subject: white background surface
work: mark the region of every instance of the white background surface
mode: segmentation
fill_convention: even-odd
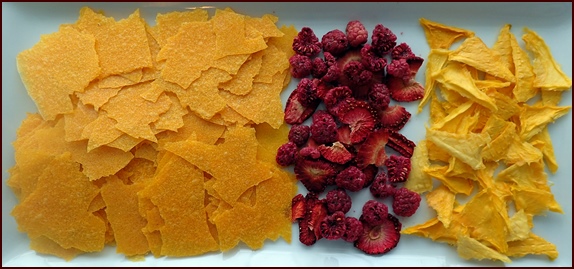
[[[503,262],[467,261],[458,257],[455,248],[420,237],[403,235],[397,248],[382,256],[369,256],[356,249],[349,242],[321,240],[310,248],[299,243],[297,225],[293,225],[293,241],[291,246],[283,241],[274,242],[268,241],[263,249],[256,251],[240,246],[226,253],[216,253],[190,258],[154,258],[150,256],[143,262],[131,262],[115,252],[115,248],[107,247],[103,252],[82,255],[68,263],[53,256],[39,255],[29,249],[29,241],[25,234],[19,233],[10,212],[16,203],[16,198],[5,183],[8,177],[7,170],[14,165],[14,155],[11,143],[15,138],[15,133],[26,112],[36,112],[36,107],[28,96],[16,70],[15,56],[21,51],[30,48],[39,41],[40,35],[56,32],[60,24],[76,22],[83,4],[75,3],[58,4],[2,3],[2,262],[3,266],[215,266],[400,266],[502,266]],[[572,3],[307,3],[91,3],[90,7],[104,10],[106,14],[119,20],[126,17],[138,7],[150,26],[154,24],[157,12],[180,11],[187,7],[214,6],[218,8],[232,7],[236,12],[254,16],[272,13],[279,17],[278,24],[295,25],[296,29],[306,26],[312,27],[319,38],[328,31],[336,28],[344,31],[346,24],[349,20],[358,19],[364,23],[370,34],[376,24],[381,23],[392,30],[398,36],[398,42],[407,42],[416,54],[426,59],[429,50],[421,27],[417,19],[421,17],[474,31],[488,46],[493,44],[501,27],[507,23],[513,24],[512,31],[517,37],[522,36],[522,27],[529,27],[545,39],[557,61],[568,76],[572,78]],[[546,216],[535,217],[533,231],[556,245],[560,254],[552,263],[544,256],[529,256],[515,260],[505,266],[572,266],[572,111],[549,127],[559,165],[557,174],[549,174],[549,180],[554,184],[552,190],[564,211],[564,215],[549,212]],[[414,115],[402,131],[405,136],[416,142],[424,138],[424,126],[428,118],[428,105],[422,113],[416,115],[416,103],[402,104]],[[403,228],[421,223],[434,215],[423,202],[415,217],[401,218]],[[371,197],[367,190],[354,196],[354,205],[349,214],[358,217],[363,203]],[[562,106],[572,105],[572,90],[563,95]],[[287,95],[296,85],[293,80],[283,97],[285,103]],[[424,64],[417,77],[418,81],[424,82]],[[305,189],[300,185],[301,192],[305,193]]]

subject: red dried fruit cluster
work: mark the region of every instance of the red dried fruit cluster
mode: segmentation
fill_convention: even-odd
[[[380,254],[388,252],[398,244],[401,226],[400,221],[390,213],[407,218],[415,213],[420,203],[420,196],[396,185],[405,183],[410,172],[410,160],[415,144],[399,132],[411,118],[411,114],[402,106],[393,102],[409,102],[423,98],[424,88],[414,79],[424,59],[415,55],[406,43],[397,44],[397,37],[391,30],[378,23],[373,30],[370,43],[368,42],[369,34],[364,25],[358,20],[348,22],[344,32],[337,29],[328,32],[319,39],[310,27],[303,27],[293,42],[294,55],[289,59],[292,77],[300,79],[298,85],[288,98],[285,110],[285,121],[292,126],[289,135],[289,142],[278,148],[277,162],[284,166],[293,164],[296,177],[309,192],[305,195],[299,194],[292,199],[292,220],[299,223],[299,238],[302,243],[309,246],[321,239],[334,240],[343,239],[368,254]],[[366,203],[359,218],[347,216],[352,204],[352,194],[368,188],[376,199],[393,199],[392,208],[379,201],[373,200]],[[318,198],[327,188],[331,188],[324,199]],[[387,149],[391,149],[399,155],[387,155]],[[324,102],[324,109],[317,109]],[[310,125],[303,124],[310,121]]]

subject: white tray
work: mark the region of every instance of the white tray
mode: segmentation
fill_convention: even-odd
[[[242,245],[227,253],[218,253],[188,258],[154,258],[150,255],[142,262],[135,263],[116,253],[114,247],[108,247],[101,253],[82,255],[69,262],[52,256],[38,255],[29,249],[29,241],[25,234],[19,233],[10,212],[16,203],[16,198],[5,183],[8,177],[7,170],[14,165],[14,154],[11,143],[15,138],[15,133],[26,112],[36,112],[36,107],[28,96],[16,70],[15,57],[20,51],[30,48],[39,41],[40,35],[55,32],[61,23],[72,23],[77,20],[82,3],[2,3],[2,254],[2,266],[260,266],[485,266],[503,266],[500,262],[481,261],[467,261],[458,257],[455,248],[420,237],[403,235],[397,248],[382,256],[368,256],[346,242],[321,240],[310,248],[299,243],[297,225],[293,225],[293,241],[291,246],[283,241],[273,242],[268,241],[262,250],[253,251]],[[279,17],[279,24],[294,24],[297,29],[306,26],[312,27],[319,38],[328,31],[337,28],[343,30],[349,20],[360,19],[371,33],[373,26],[380,22],[398,35],[398,42],[407,42],[418,56],[426,57],[429,50],[421,27],[417,19],[421,17],[474,31],[487,44],[493,44],[502,25],[509,23],[513,25],[512,31],[520,38],[523,26],[531,28],[544,38],[565,73],[572,78],[572,3],[396,3],[120,3],[90,3],[90,7],[103,10],[117,19],[125,18],[138,7],[148,23],[153,24],[157,13],[180,10],[190,7],[209,6],[220,8],[231,7],[237,12],[254,16],[272,13]],[[560,254],[556,260],[551,262],[544,256],[529,256],[515,260],[506,266],[572,266],[572,111],[549,127],[559,165],[558,173],[548,176],[553,185],[552,190],[566,214],[549,213],[535,218],[533,231],[556,245]],[[424,126],[428,118],[428,106],[422,113],[416,115],[417,102],[404,105],[414,116],[401,132],[415,142],[424,138]],[[433,214],[424,203],[414,217],[401,219],[404,228],[423,222]],[[360,206],[371,196],[367,191],[354,198],[355,205],[349,214],[356,216],[360,215]],[[572,105],[572,90],[566,92],[560,105]],[[417,79],[424,82],[424,72],[419,72]],[[293,81],[287,92],[296,87]]]

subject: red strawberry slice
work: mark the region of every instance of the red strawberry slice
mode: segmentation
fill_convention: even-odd
[[[387,156],[385,151],[385,147],[389,140],[389,134],[385,129],[381,129],[371,133],[367,138],[361,145],[357,152],[356,161],[358,167],[362,169],[371,164],[379,167],[383,166]]]
[[[352,144],[351,141],[350,135],[351,131],[349,126],[347,125],[341,125],[337,130],[337,140],[347,146]]]
[[[308,191],[320,193],[325,189],[332,177],[336,176],[336,171],[332,165],[325,161],[320,160],[306,159],[299,159],[295,165],[294,170],[297,179],[306,187]]]
[[[297,220],[303,219],[305,217],[306,209],[306,205],[304,196],[301,194],[299,194],[292,198],[292,204],[291,211],[292,209],[291,219],[293,223]]]
[[[309,211],[309,228],[314,234],[316,239],[318,240],[322,238],[323,237],[321,233],[320,226],[320,225],[323,220],[328,214],[327,207],[325,201],[326,200],[321,199],[314,203]]]
[[[393,106],[388,106],[385,110],[379,111],[378,115],[378,119],[380,123],[382,128],[392,129],[397,131],[403,128],[406,123],[408,122],[412,115],[402,106],[398,105]]]
[[[410,72],[410,76],[403,78],[399,78],[388,75],[387,78],[387,85],[389,89],[392,100],[393,99],[400,102],[409,102],[421,99],[424,95],[425,89],[420,83],[415,80],[416,75],[422,64],[424,60],[423,58],[416,56],[405,59],[409,65]]]
[[[362,221],[363,223],[363,233],[356,242],[355,240],[354,246],[359,249],[368,254],[383,254],[388,252],[396,247],[400,239],[400,233],[401,225],[399,220],[391,214],[388,214],[387,218],[381,225],[369,225]]]
[[[299,227],[299,238],[300,242],[308,246],[309,246],[313,245],[316,241],[317,239],[314,232],[313,231],[310,227],[308,220],[305,218],[306,219],[301,219],[298,221]]]
[[[410,158],[411,158],[415,147],[416,147],[416,144],[401,134],[395,131],[390,130],[389,133],[388,139],[388,143],[387,145],[405,157]]]
[[[334,163],[343,164],[347,163],[349,161],[354,157],[352,153],[347,150],[347,149],[341,142],[338,141],[331,144],[333,145],[328,146],[324,144],[317,147],[322,156],[326,159]]]
[[[357,100],[353,98],[348,98],[340,102],[337,111],[339,120],[344,124],[348,124],[351,131],[350,135],[352,144],[357,144],[362,142],[371,132],[375,125],[375,120],[372,114],[371,109],[367,102]]]
[[[370,164],[372,165],[367,165],[365,168],[361,169],[362,171],[365,175],[365,182],[363,186],[363,188],[367,188],[371,185],[375,178],[378,172],[378,167],[374,165]]]
[[[306,119],[310,117],[316,109],[320,103],[320,99],[314,100],[309,106],[305,106],[300,102],[298,97],[299,91],[295,90],[290,94],[286,104],[284,119],[286,123],[291,124],[299,124],[303,123]]]

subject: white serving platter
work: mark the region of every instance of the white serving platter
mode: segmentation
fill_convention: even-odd
[[[18,232],[16,223],[9,213],[18,201],[6,183],[8,176],[7,170],[14,165],[14,151],[12,145],[17,129],[27,112],[37,112],[36,107],[28,95],[16,70],[16,54],[37,44],[41,35],[56,32],[60,24],[76,22],[83,3],[8,3],[2,2],[2,266],[9,266],[376,266],[504,266],[502,262],[480,261],[468,261],[458,257],[455,248],[420,237],[403,235],[398,246],[390,252],[381,256],[366,255],[347,242],[321,240],[311,247],[303,246],[298,239],[298,227],[294,223],[292,243],[268,241],[262,249],[254,251],[242,245],[226,253],[216,253],[186,258],[155,258],[150,255],[144,261],[134,262],[115,252],[115,247],[106,247],[103,252],[82,255],[69,262],[53,256],[40,255],[29,249],[29,240],[25,234]],[[181,11],[200,7],[209,9],[230,7],[239,13],[255,16],[271,13],[279,17],[279,24],[293,25],[298,29],[309,25],[319,37],[333,29],[344,29],[349,20],[361,20],[370,32],[378,22],[391,29],[398,37],[398,42],[407,42],[416,54],[425,58],[429,51],[422,28],[418,22],[421,17],[474,31],[488,45],[493,44],[501,27],[509,22],[516,36],[522,36],[522,27],[528,27],[544,38],[562,69],[568,76],[572,78],[572,3],[405,3],[391,2],[369,3],[233,3],[89,3],[90,8],[105,10],[106,15],[119,19],[125,18],[138,7],[149,24],[153,25],[157,12]],[[550,261],[544,256],[528,256],[514,260],[506,266],[572,266],[572,111],[549,127],[559,166],[558,172],[549,176],[553,193],[565,212],[563,215],[550,212],[545,216],[536,216],[533,232],[556,245],[560,255],[556,260]],[[428,105],[421,114],[416,114],[417,102],[402,104],[414,115],[401,133],[416,142],[424,138],[424,127],[428,120]],[[434,214],[423,201],[417,214],[409,218],[400,218],[404,228],[423,222]],[[371,196],[367,191],[354,197],[354,205],[349,214],[358,217],[362,204]],[[560,106],[572,106],[572,90],[564,94]],[[296,87],[294,79],[282,97],[284,104],[289,92]],[[424,82],[424,72],[418,72],[417,80]],[[305,193],[304,187],[300,185],[301,192]]]

